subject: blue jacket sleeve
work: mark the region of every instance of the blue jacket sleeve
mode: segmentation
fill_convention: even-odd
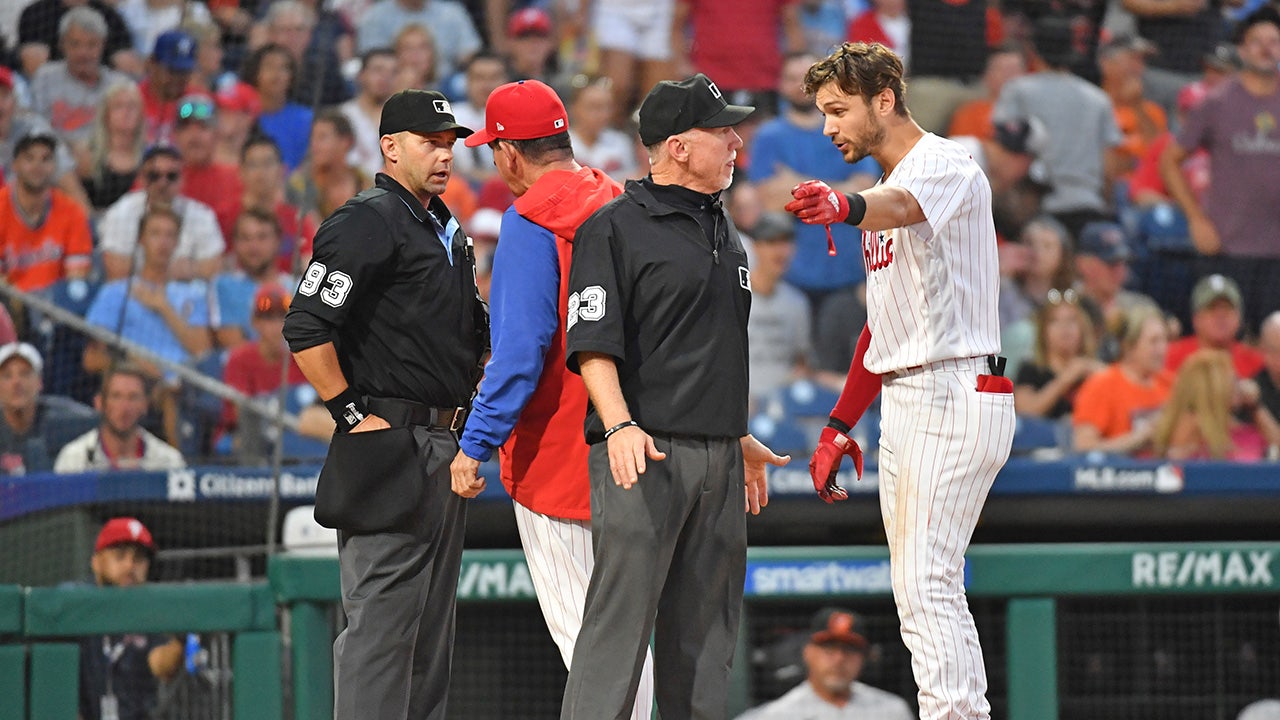
[[[559,261],[554,234],[524,218],[510,208],[504,214],[493,265],[490,298],[492,354],[460,442],[461,451],[475,460],[488,461],[494,450],[504,444],[535,390],[543,369],[546,354],[559,326]]]

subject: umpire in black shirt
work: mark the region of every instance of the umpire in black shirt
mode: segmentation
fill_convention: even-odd
[[[316,519],[339,530],[339,568],[347,626],[334,643],[336,720],[445,719],[465,516],[464,500],[451,491],[449,468],[488,339],[487,311],[476,290],[473,252],[465,235],[439,197],[450,177],[454,142],[472,131],[456,123],[446,98],[435,92],[408,90],[392,96],[383,107],[380,126],[384,171],[376,176],[376,186],[347,202],[321,225],[315,238],[313,257],[297,289],[283,332],[299,365],[338,423],[316,493]]]
[[[627,183],[625,192],[586,221],[576,234],[569,285],[567,345],[568,367],[581,373],[592,401],[586,418],[595,563],[562,708],[562,720],[626,720],[630,715],[648,640],[654,633],[657,705],[661,717],[695,720],[725,718],[729,675],[736,643],[746,566],[746,525],[742,500],[753,514],[766,504],[765,465],[787,463],[747,433],[748,373],[747,322],[751,299],[747,258],[736,230],[722,208],[718,196],[732,181],[734,159],[743,142],[734,129],[754,108],[728,105],[715,85],[701,73],[682,82],[659,82],[641,105],[639,132],[651,159],[651,177]]]

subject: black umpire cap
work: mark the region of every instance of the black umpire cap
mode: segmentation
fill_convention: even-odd
[[[389,135],[404,132],[428,133],[455,130],[459,139],[467,137],[473,134],[472,130],[457,123],[450,104],[443,94],[436,91],[409,89],[393,94],[383,106],[379,129],[379,135]]]
[[[718,87],[705,74],[699,73],[682,81],[661,81],[648,93],[639,110],[639,134],[643,144],[649,146],[693,128],[716,128],[736,125],[746,119],[756,109],[751,106],[729,105]]]

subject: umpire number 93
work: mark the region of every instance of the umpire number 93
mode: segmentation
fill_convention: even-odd
[[[298,287],[299,294],[310,297],[320,290],[320,299],[326,304],[336,308],[343,305],[352,287],[352,278],[342,271],[336,270],[329,272],[326,266],[319,262],[312,262],[308,267]]]

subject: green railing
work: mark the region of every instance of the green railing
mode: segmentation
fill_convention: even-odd
[[[114,632],[224,632],[233,634],[233,697],[235,717],[274,720],[285,717],[280,609],[287,610],[294,720],[320,720],[332,717],[332,606],[340,600],[336,558],[273,556],[268,569],[269,583],[157,585],[129,589],[0,587],[0,699],[0,720],[73,720],[76,712],[78,648],[68,638]],[[1057,597],[1255,594],[1280,595],[1275,559],[1280,556],[1280,543],[1190,543],[1145,545],[1017,545],[972,547],[967,556],[967,589],[972,597],[1004,598],[1008,716],[1012,720],[1056,720],[1058,713]],[[888,557],[883,547],[821,548],[752,548],[749,555],[745,617],[760,603],[888,596]],[[532,602],[535,596],[520,551],[478,550],[465,553],[458,593],[461,602]],[[748,698],[747,663],[740,657],[735,667],[733,710],[741,710]]]

